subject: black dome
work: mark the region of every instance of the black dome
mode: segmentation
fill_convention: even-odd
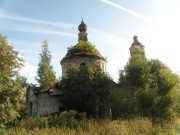
[[[87,31],[87,26],[83,21],[82,19],[80,26],[79,24],[78,29],[81,33],[83,31]]]

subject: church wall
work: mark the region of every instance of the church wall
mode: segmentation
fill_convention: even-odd
[[[133,54],[140,54],[145,55],[144,48],[144,46],[140,45],[134,45],[130,47],[130,51],[132,57]]]
[[[59,112],[60,107],[62,107],[62,103],[59,101],[60,97],[58,96],[52,96],[48,93],[40,93],[39,95],[35,95],[33,89],[35,88],[31,87],[33,88],[29,88],[27,92],[27,113],[29,116],[33,116],[38,114],[41,115],[46,115],[51,114],[57,112]]]
[[[27,101],[27,114],[30,116],[38,114],[37,113],[37,106],[36,108],[37,104],[37,97],[34,93],[34,91],[33,93],[34,87],[33,86],[29,86],[29,87],[27,91],[27,99],[26,97]]]
[[[71,65],[75,65],[78,69],[81,65],[84,65],[92,67],[98,66],[104,71],[106,71],[106,60],[100,58],[94,57],[83,57],[85,56],[80,57],[76,56],[77,57],[70,58],[65,60],[62,64],[62,77],[66,77],[67,75],[68,68],[69,69],[73,66]]]
[[[62,103],[60,103],[59,98],[55,96],[50,96],[49,93],[43,93],[45,94],[40,94],[38,98],[38,114],[43,115],[51,114],[57,112],[59,112],[59,107],[63,106],[62,105]]]

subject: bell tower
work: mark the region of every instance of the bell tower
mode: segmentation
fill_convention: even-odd
[[[131,56],[135,54],[138,54],[145,55],[144,46],[145,45],[143,45],[138,41],[138,37],[136,36],[133,37],[133,42],[130,48],[129,48]]]

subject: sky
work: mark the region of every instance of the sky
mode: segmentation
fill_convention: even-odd
[[[8,42],[9,42],[25,61],[24,66],[21,70],[21,74],[27,78],[29,83],[37,83],[34,78],[38,67],[39,59],[39,55],[41,52],[42,42],[47,39],[49,42],[49,47],[52,57],[52,64],[56,73],[57,78],[61,77],[61,69],[60,60],[66,55],[68,47],[78,44],[78,27],[82,19],[82,17],[88,28],[87,32],[88,34],[88,39],[101,53],[108,60],[107,67],[107,71],[114,80],[117,81],[119,72],[126,64],[130,56],[129,49],[133,41],[133,37],[134,35],[138,36],[138,40],[145,46],[145,52],[148,59],[158,59],[170,68],[171,68],[173,72],[180,74],[180,64],[179,60],[180,56],[180,38],[180,1],[178,0],[52,0],[0,0],[0,33],[7,37]]]

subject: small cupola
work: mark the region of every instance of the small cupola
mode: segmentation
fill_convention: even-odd
[[[78,42],[83,41],[87,42],[88,40],[86,30],[87,32],[87,26],[84,22],[82,18],[81,24],[78,26],[78,30],[80,31],[78,35]]]

